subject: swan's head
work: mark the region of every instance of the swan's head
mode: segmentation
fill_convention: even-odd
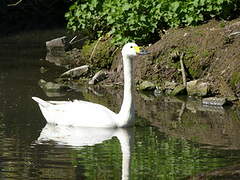
[[[137,54],[143,55],[148,54],[147,52],[140,47],[135,43],[128,43],[124,45],[122,49],[122,56],[129,57],[133,57],[139,55]]]

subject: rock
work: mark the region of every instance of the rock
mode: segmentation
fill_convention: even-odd
[[[173,90],[171,89],[165,89],[164,93],[167,95],[171,95]]]
[[[40,67],[40,73],[42,73],[42,74],[48,71],[45,67]]]
[[[51,97],[61,97],[66,96],[66,92],[64,91],[44,91],[46,95],[46,96]]]
[[[107,78],[108,77],[108,73],[105,71],[101,70],[97,72],[89,82],[90,86],[91,85],[95,84]]]
[[[226,96],[226,101],[233,102],[234,101],[238,101],[239,99],[235,96],[228,96],[227,98]]]
[[[39,85],[44,91],[53,92],[64,90],[68,89],[68,87],[64,85],[51,82],[47,82],[44,80],[40,79],[39,81]]]
[[[46,42],[47,53],[45,58],[46,60],[59,66],[63,66],[71,64],[72,60],[73,62],[72,58],[67,55],[66,50],[69,46],[69,43],[67,42],[67,38],[64,36]]]
[[[154,90],[154,94],[156,97],[162,95],[163,94],[163,90],[160,86],[156,86],[156,89]]]
[[[172,91],[176,88],[177,84],[178,83],[167,81],[166,81],[163,86],[162,88],[165,94],[170,95],[171,95]]]
[[[227,102],[226,98],[211,97],[207,98],[203,98],[202,100],[202,104],[205,105],[220,106],[222,106],[226,104]]]
[[[186,94],[186,90],[185,86],[181,84],[181,85],[176,86],[173,91],[172,91],[170,95],[177,96],[178,95],[182,95]]]
[[[73,61],[72,59],[67,56],[65,52],[61,53],[63,54],[55,55],[53,55],[49,53],[46,54],[45,60],[51,63],[53,63],[58,66],[65,66],[65,67],[72,63]]]
[[[68,45],[67,41],[67,37],[65,36],[61,37],[60,37],[46,42],[46,47],[48,51],[48,53],[49,53],[54,56],[57,56],[63,52],[65,52],[65,48],[66,49]]]
[[[71,69],[67,71],[60,75],[62,76],[59,77],[69,77],[73,78],[80,77],[87,73],[89,69],[89,65],[85,65]]]
[[[62,85],[55,83],[51,82],[48,82],[44,85],[44,89],[48,91],[58,91],[62,89]]]
[[[177,84],[178,83],[167,81],[166,81],[164,85],[164,89],[167,90],[168,89],[172,90],[176,88]]]
[[[147,91],[141,91],[140,94],[141,98],[146,101],[151,101],[155,99],[155,97],[151,92]]]
[[[186,109],[187,109],[193,113],[202,112],[217,112],[219,114],[224,114],[225,112],[225,108],[224,110],[223,106],[217,106],[203,105],[202,102],[197,99],[194,99],[194,98],[190,100],[187,100],[186,105]]]
[[[155,90],[156,86],[151,82],[147,81],[143,81],[139,86],[139,90],[144,90],[142,91],[149,90]]]
[[[45,80],[41,79],[40,79],[38,83],[38,84],[42,89],[44,87],[47,82]]]
[[[208,83],[201,80],[192,80],[194,81],[187,82],[187,92],[189,96],[198,96],[202,97],[207,95],[209,90],[209,85]]]

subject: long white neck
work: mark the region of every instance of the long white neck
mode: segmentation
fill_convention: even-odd
[[[122,105],[119,113],[118,113],[116,122],[119,128],[120,127],[125,127],[130,126],[133,124],[134,120],[134,112],[133,93],[133,85],[134,87],[133,80],[133,70],[132,65],[133,67],[133,63],[132,59],[129,58],[131,57],[125,56],[123,54],[123,62],[124,80],[124,93]]]

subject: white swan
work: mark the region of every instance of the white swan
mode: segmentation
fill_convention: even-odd
[[[111,139],[113,137],[117,137],[119,141],[121,146],[122,156],[122,180],[126,180],[129,178],[131,162],[131,150],[133,143],[133,129],[131,128],[94,128],[79,127],[67,126],[55,125],[47,123],[41,132],[36,142],[38,144],[46,144],[54,142],[57,146],[60,145],[71,146],[78,149],[85,146],[91,146],[102,143],[103,141]]]
[[[128,43],[122,48],[122,53],[124,73],[124,95],[122,105],[119,113],[117,114],[112,111],[104,106],[97,104],[89,102],[77,100],[71,101],[45,101],[41,99],[36,97],[31,98],[38,103],[43,115],[48,123],[58,124],[63,125],[77,126],[84,127],[103,127],[107,128],[124,127],[132,126],[134,122],[134,115],[133,92],[133,76],[132,67],[133,63],[132,61],[134,57],[138,54],[146,54],[146,51],[143,51],[137,44],[133,43]]]

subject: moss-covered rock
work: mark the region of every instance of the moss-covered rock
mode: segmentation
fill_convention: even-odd
[[[139,90],[146,91],[153,91],[156,87],[157,86],[153,83],[149,81],[143,81],[139,86]]]
[[[191,81],[187,83],[187,92],[189,96],[201,96],[199,97],[207,96],[207,95],[209,91],[209,85],[208,83],[201,80],[193,80],[195,81]]]
[[[38,83],[41,88],[45,91],[50,92],[62,91],[63,90],[69,89],[68,86],[65,85],[52,82],[46,82],[45,80],[41,79],[40,79]]]
[[[233,88],[240,87],[240,72],[233,72],[232,76],[231,77],[230,83]]]
[[[170,95],[174,96],[181,95],[185,95],[187,93],[186,88],[185,86],[181,84],[181,85],[176,86],[173,90]]]
[[[85,64],[87,64],[91,66],[91,69],[94,73],[99,70],[104,69],[110,69],[110,68],[112,64],[114,52],[116,48],[111,42],[111,39],[106,39],[108,40],[100,40],[92,42],[86,42],[83,46],[81,50],[80,55],[77,61],[77,66]]]

